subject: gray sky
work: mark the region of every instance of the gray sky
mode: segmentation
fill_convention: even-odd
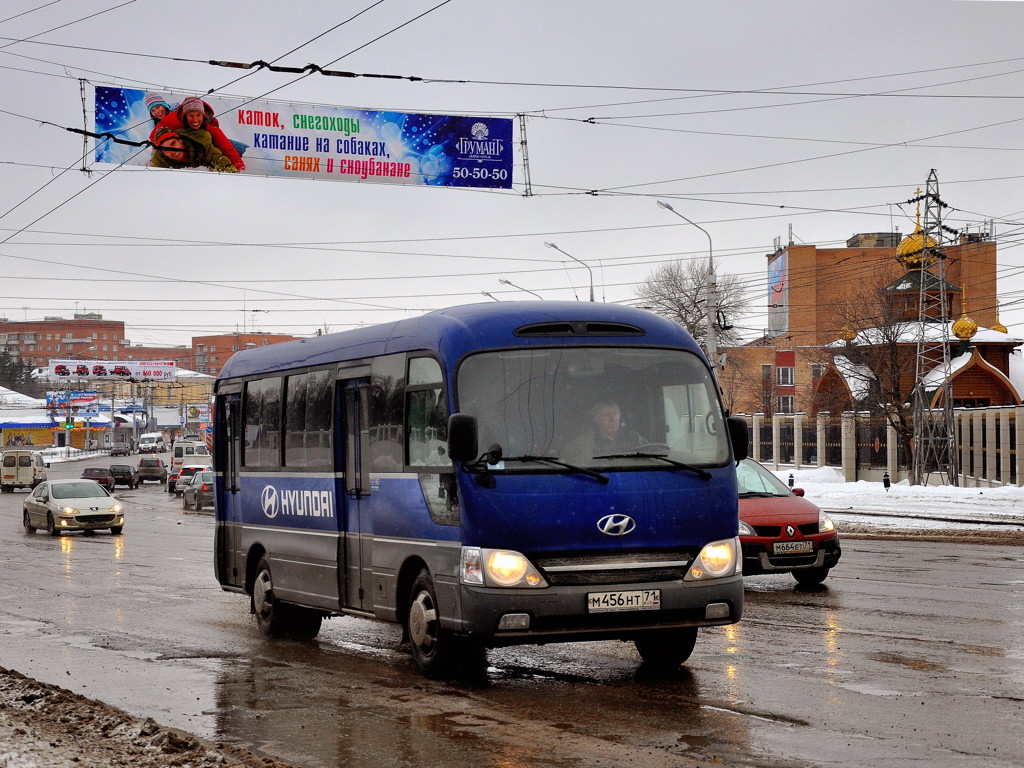
[[[0,179],[0,315],[16,320],[94,311],[124,322],[134,344],[187,344],[193,335],[249,329],[305,335],[417,315],[423,311],[463,303],[534,298],[499,279],[552,299],[588,298],[589,270],[544,245],[549,240],[591,267],[598,301],[632,302],[635,286],[667,258],[707,258],[709,240],[702,232],[655,205],[660,198],[709,231],[718,270],[741,276],[756,312],[736,321],[753,338],[765,327],[766,261],[776,239],[835,246],[857,232],[913,231],[915,206],[905,203],[936,169],[948,227],[987,230],[992,219],[999,244],[1001,320],[1014,334],[1024,332],[1024,193],[1024,4],[1013,2],[744,2],[496,0],[392,0],[330,3],[309,1],[8,0],[0,14]],[[83,78],[88,127],[92,128],[92,86],[103,85],[409,112],[525,116],[532,196],[527,197],[520,149],[511,192],[394,186],[132,168],[83,161],[83,137],[62,129],[83,127]],[[206,60],[332,65],[334,70],[422,77],[426,82],[277,74],[212,67]]]

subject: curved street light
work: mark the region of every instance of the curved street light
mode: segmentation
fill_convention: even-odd
[[[717,373],[718,369],[717,348],[717,335],[716,324],[718,311],[717,292],[717,281],[713,258],[713,245],[711,235],[705,229],[674,209],[669,203],[659,200],[657,206],[673,213],[701,231],[706,235],[709,241],[708,271],[706,291],[707,335],[706,345],[707,353],[713,372]]]
[[[537,297],[538,299],[543,300],[542,296],[535,292],[517,285],[506,279],[499,279],[499,283],[515,288],[519,290],[533,295]]]
[[[566,252],[553,243],[549,242],[545,242],[544,245],[549,248],[553,249],[567,256],[587,268],[590,276],[590,301],[594,302],[595,300],[593,275],[591,267],[581,260],[574,256]]]
[[[486,291],[481,291],[481,294],[493,300],[494,301],[501,301],[490,293]]]

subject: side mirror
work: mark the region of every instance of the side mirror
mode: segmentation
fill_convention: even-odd
[[[475,417],[469,414],[455,413],[450,416],[448,422],[448,455],[451,460],[465,463],[475,461],[478,456],[478,442],[477,421]]]
[[[746,422],[742,417],[735,416],[731,416],[726,419],[728,432],[733,451],[734,457],[737,462],[747,458],[749,454],[749,435]]]

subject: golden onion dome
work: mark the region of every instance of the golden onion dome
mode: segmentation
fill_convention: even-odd
[[[938,247],[938,243],[932,238],[925,235],[919,221],[913,233],[904,238],[898,245],[896,249],[896,258],[905,269],[921,269],[922,261],[926,249],[933,249]],[[937,258],[934,252],[930,252],[927,257],[926,267],[935,262]]]
[[[961,341],[967,341],[975,336],[979,328],[978,324],[965,313],[952,324],[952,333]]]

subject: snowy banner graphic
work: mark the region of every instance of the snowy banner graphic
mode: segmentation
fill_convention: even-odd
[[[95,87],[95,104],[96,162],[167,168],[192,168],[266,176],[277,176],[394,184],[509,189],[512,185],[513,146],[511,120],[504,118],[436,115],[256,101],[208,95],[200,96],[99,86]],[[135,146],[105,138],[106,133],[126,142],[151,142],[153,146]]]
[[[132,361],[53,359],[48,362],[47,379],[51,381],[67,381],[83,379],[96,380],[163,381],[177,381],[177,361]]]

